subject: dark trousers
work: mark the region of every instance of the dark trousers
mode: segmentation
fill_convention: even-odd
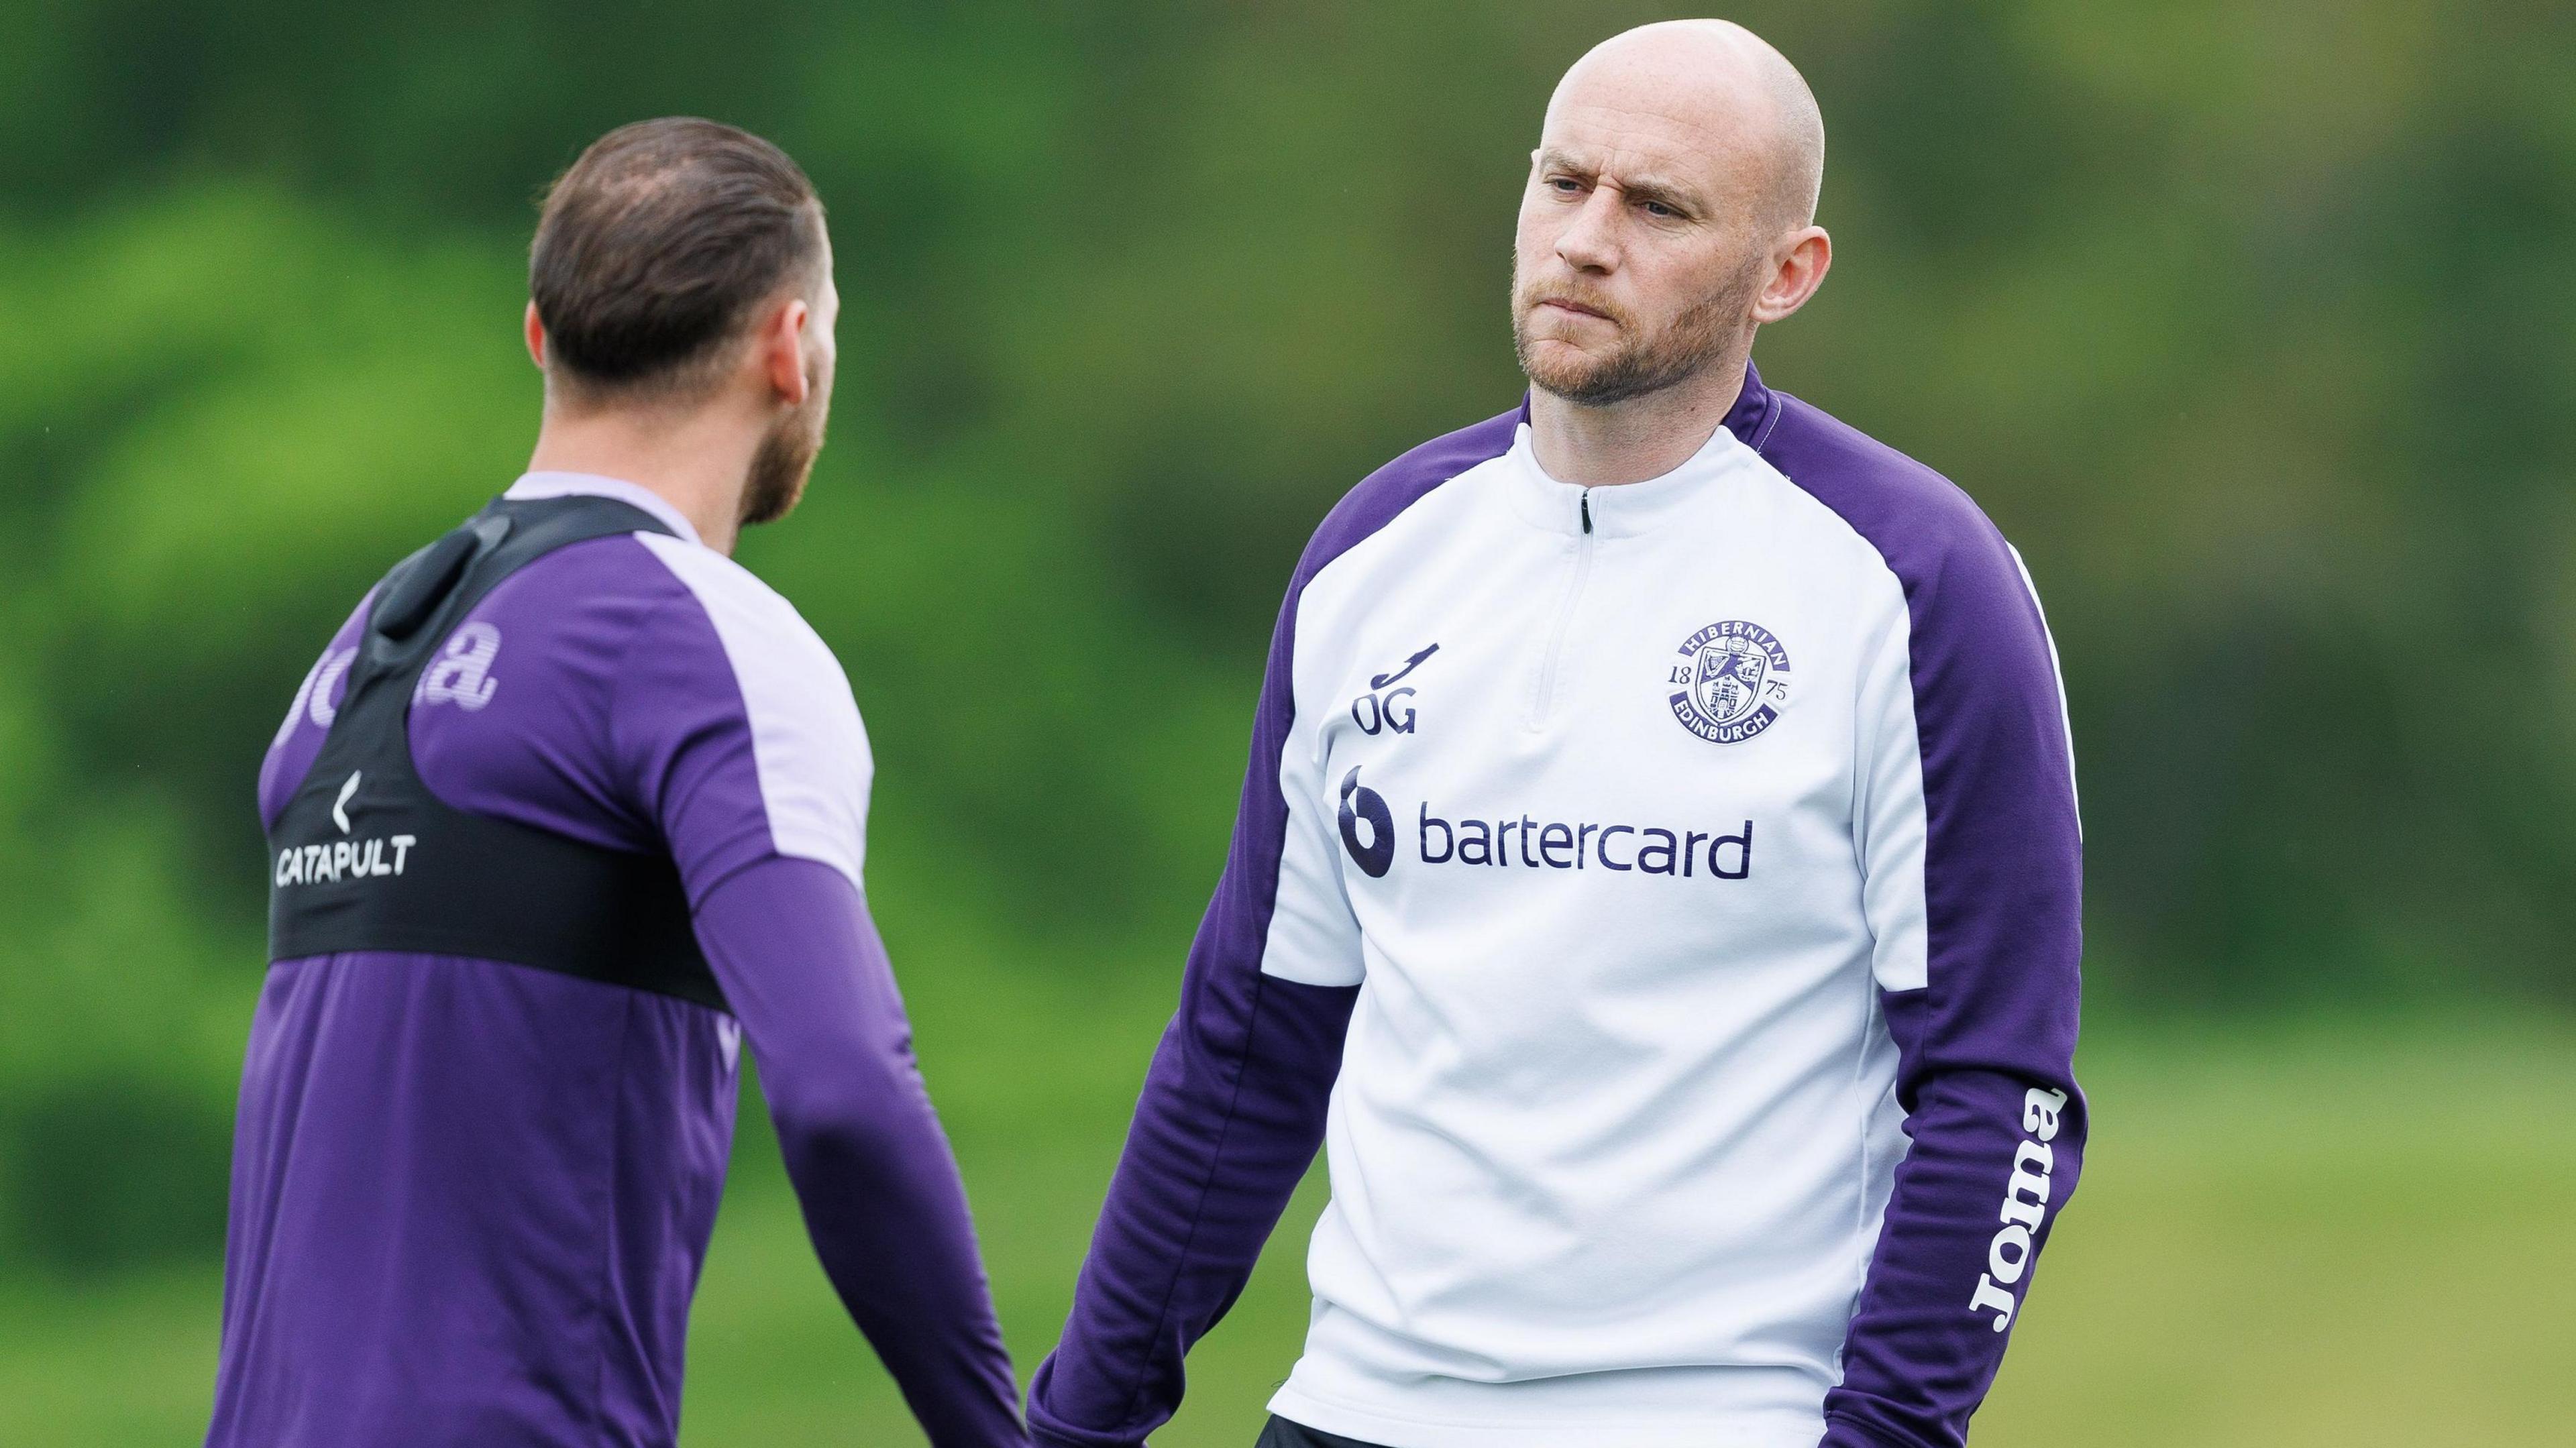
[[[1274,1415],[1269,1419],[1254,1448],[1378,1448],[1378,1446],[1312,1429]]]

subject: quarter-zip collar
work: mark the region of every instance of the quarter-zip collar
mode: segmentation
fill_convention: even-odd
[[[522,475],[503,495],[512,500],[544,499],[571,496],[601,496],[629,504],[653,516],[686,542],[703,546],[703,541],[690,521],[668,500],[635,482],[600,475],[561,471],[537,471]]]
[[[1778,414],[1778,401],[1748,363],[1743,391],[1724,421],[1696,453],[1666,474],[1639,482],[1587,488],[1557,481],[1536,460],[1526,404],[1508,456],[1515,510],[1536,527],[1564,534],[1614,538],[1647,534],[1692,507],[1696,499],[1752,461]]]

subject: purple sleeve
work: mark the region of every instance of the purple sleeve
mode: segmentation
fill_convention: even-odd
[[[2051,643],[2017,558],[1973,504],[1946,481],[1794,401],[1767,438],[1764,454],[1872,541],[1897,576],[1907,597],[1913,725],[1922,781],[1925,984],[1881,995],[1899,1060],[1896,1090],[1910,1140],[1843,1350],[1843,1381],[1826,1397],[1826,1448],[1957,1448],[1995,1375],[2040,1247],[2078,1180],[2087,1114],[2071,1068],[2078,1027],[2081,861],[2071,756]]]
[[[881,1357],[936,1448],[1024,1444],[1012,1369],[995,1317],[958,1171],[915,1064],[908,1023],[881,941],[857,891],[834,868],[812,861],[775,856],[737,871],[713,887],[696,909],[696,933],[748,1040],[815,1250],[844,1305]]]
[[[993,1448],[1024,1443],[1011,1364],[1000,1336],[957,1168],[915,1065],[905,1013],[882,945],[851,874],[779,847],[773,801],[799,788],[840,788],[865,740],[822,733],[812,718],[848,693],[837,668],[799,670],[792,693],[757,695],[705,602],[644,540],[622,537],[568,546],[506,580],[471,615],[493,631],[488,688],[474,708],[414,708],[412,741],[424,778],[450,803],[619,848],[658,842],[671,851],[689,892],[699,942],[748,1041],[818,1256],[836,1290],[938,1448]],[[762,719],[801,749],[766,776],[755,739]],[[764,596],[723,561],[682,554],[722,587],[758,604]],[[797,620],[753,615],[756,647]]]
[[[1226,866],[1184,967],[1180,1006],[1159,1043],[1079,1281],[1065,1333],[1032,1382],[1028,1415],[1035,1440],[1052,1448],[1132,1448],[1169,1419],[1183,1397],[1183,1355],[1229,1310],[1322,1140],[1328,1103],[1358,987],[1310,985],[1267,975],[1261,967],[1277,896],[1288,816],[1279,770],[1294,711],[1292,669],[1298,599],[1314,574],[1449,478],[1508,449],[1521,414],[1515,412],[1437,439],[1379,470],[1347,496],[1320,528],[1295,573],[1272,641],[1243,794]]]
[[[1293,626],[1293,601],[1274,643],[1252,746],[1252,759],[1227,864],[1184,969],[1180,1004],[1154,1055],[1123,1152],[1079,1279],[1074,1307],[1058,1347],[1037,1370],[1029,1400],[1030,1425],[1038,1442],[1096,1448],[1139,1444],[1179,1406],[1184,1353],[1228,1311],[1318,1147],[1356,987],[1317,987],[1264,975],[1260,965],[1278,883],[1286,814],[1276,767],[1289,719],[1287,660]]]

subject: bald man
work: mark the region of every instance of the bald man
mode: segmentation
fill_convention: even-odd
[[[1825,146],[1816,102],[1789,63],[1740,27],[1692,21],[1627,32],[1577,63],[1550,103],[1520,210],[1511,309],[1529,397],[1518,409],[1420,446],[1364,480],[1325,520],[1295,572],[1274,638],[1230,860],[1191,953],[1058,1348],[1035,1377],[1028,1417],[1044,1445],[1136,1446],[1178,1405],[1184,1353],[1229,1307],[1320,1142],[1333,1193],[1310,1244],[1311,1329],[1260,1441],[1272,1448],[1921,1448],[1958,1444],[1996,1369],[2043,1239],[2076,1182],[2086,1112],[2071,1071],[2078,1006],[2080,850],[2071,754],[2051,641],[2019,558],[1967,496],[1935,473],[1765,383],[1749,364],[1756,330],[1794,314],[1827,275],[1831,242],[1813,222]]]

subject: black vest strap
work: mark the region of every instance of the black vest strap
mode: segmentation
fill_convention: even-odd
[[[727,1004],[696,942],[684,888],[670,855],[608,849],[522,824],[455,810],[438,801],[418,778],[409,744],[408,717],[427,667],[470,609],[510,574],[560,547],[595,538],[668,528],[643,510],[608,498],[578,496],[543,500],[497,499],[464,525],[399,564],[381,584],[341,702],[317,759],[270,832],[270,953],[272,960],[359,950],[436,953],[500,960],[723,1008]]]

